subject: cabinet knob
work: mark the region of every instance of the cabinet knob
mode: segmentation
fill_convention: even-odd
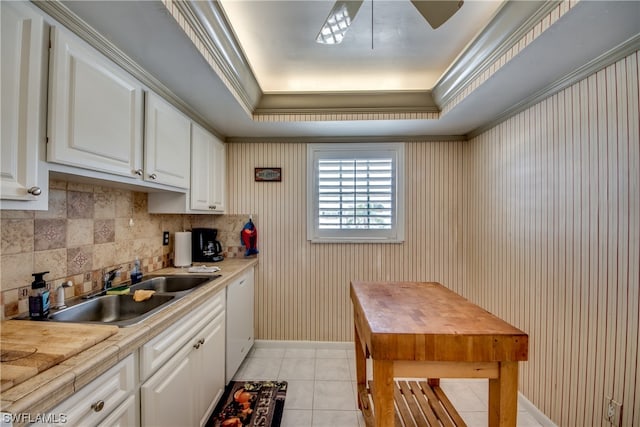
[[[149,178],[153,180],[156,180],[157,178],[157,174],[153,173],[149,175]]]
[[[136,169],[134,172],[135,175],[139,176],[143,176],[143,170],[141,169]]]
[[[103,400],[99,400],[91,405],[91,408],[96,412],[100,412],[104,407],[105,402]]]
[[[27,190],[28,193],[33,195],[35,196],[39,196],[41,193],[42,192],[40,187],[34,186]]]
[[[199,349],[201,345],[201,343],[199,342],[193,345],[193,346],[195,349]]]

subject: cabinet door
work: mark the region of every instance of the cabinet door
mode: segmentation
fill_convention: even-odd
[[[45,136],[45,119],[47,51],[46,46],[48,35],[47,28],[41,16],[26,5],[18,2],[1,2],[1,44],[2,58],[0,62],[1,94],[1,108],[0,177],[1,181],[0,194],[2,199],[10,200],[31,201],[43,198],[45,204],[41,209],[46,209],[46,189],[48,185],[48,175],[45,170],[39,175],[38,167],[40,158],[40,151],[44,152]],[[18,207],[22,209],[30,208],[26,205]]]
[[[52,40],[51,56],[48,142],[47,157],[49,161],[126,176],[135,177],[142,173],[142,143],[143,97],[141,84],[131,76],[79,39],[58,28],[54,28],[51,34]]]
[[[194,382],[199,384],[196,397],[198,406],[197,411],[199,418],[199,425],[204,426],[212,413],[225,388],[225,354],[223,350],[225,343],[225,313],[221,312],[197,337],[201,337],[196,343],[197,349],[193,352],[194,358],[198,362],[194,364]]]
[[[170,427],[179,426],[193,426],[197,420],[196,415],[195,390],[193,380],[193,354],[191,346],[186,346],[159,370],[145,383],[141,387],[141,426],[166,426]]]
[[[210,200],[214,211],[220,213],[224,213],[226,206],[226,149],[224,143],[214,138],[212,146],[213,146],[213,169],[212,186]]]
[[[197,125],[192,124],[191,183],[191,204],[190,208],[194,210],[201,210],[208,211],[212,209],[211,196],[214,176],[212,167],[214,150],[213,146],[214,142],[213,136],[208,132]]]
[[[146,96],[145,149],[145,179],[151,181],[183,188],[189,188],[190,178],[190,170],[191,124],[190,119],[154,93],[148,92]]]
[[[223,213],[225,208],[224,204],[226,184],[225,160],[225,145],[212,134],[193,123],[192,128],[192,161],[191,184],[191,202],[190,209],[195,210],[204,210],[217,213]]]

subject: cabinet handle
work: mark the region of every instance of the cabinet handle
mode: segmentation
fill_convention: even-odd
[[[211,205],[210,204],[209,209],[214,210],[216,209],[216,205]]]
[[[141,169],[136,169],[134,172],[135,175],[139,176],[143,176],[143,170]]]
[[[91,405],[91,408],[96,412],[100,412],[104,407],[105,402],[103,400],[99,400]]]
[[[39,196],[41,193],[41,188],[36,186],[33,186],[27,190],[28,193],[33,195],[35,196]]]
[[[157,178],[157,174],[155,173],[153,173],[149,175],[149,178],[153,180],[156,180]]]

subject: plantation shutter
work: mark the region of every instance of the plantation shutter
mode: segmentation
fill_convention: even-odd
[[[392,228],[393,203],[393,159],[354,159],[318,160],[318,217],[320,229],[388,229]]]
[[[345,144],[308,144],[308,167],[309,165],[307,224],[308,239],[314,242],[369,242],[394,243],[404,241],[404,231],[401,213],[403,205],[403,189],[402,168],[404,156],[404,145],[391,143]]]

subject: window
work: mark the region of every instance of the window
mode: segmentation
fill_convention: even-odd
[[[352,144],[309,144],[308,149],[308,223],[307,227],[308,239],[314,242],[360,242],[397,243],[404,241],[403,213],[403,177],[404,145],[400,143],[370,144]]]

